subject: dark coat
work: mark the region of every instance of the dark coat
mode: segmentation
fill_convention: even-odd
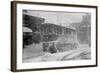
[[[56,53],[57,51],[57,49],[54,44],[53,45],[49,47],[49,52],[52,53]]]

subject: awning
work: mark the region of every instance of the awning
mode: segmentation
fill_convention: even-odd
[[[26,27],[22,27],[23,32],[32,32],[32,30],[31,29]]]

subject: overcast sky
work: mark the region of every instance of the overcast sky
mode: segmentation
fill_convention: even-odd
[[[29,10],[28,9],[27,14],[34,16],[36,16],[40,17],[45,18],[45,23],[52,23],[65,26],[68,26],[72,23],[78,23],[82,21],[82,16],[85,15],[86,15],[86,13],[82,13],[68,12],[58,12],[44,11],[35,11]]]

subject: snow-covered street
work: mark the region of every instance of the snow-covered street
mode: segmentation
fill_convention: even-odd
[[[80,46],[76,49],[75,50],[71,50],[63,52],[60,52],[52,54],[47,52],[42,52],[41,50],[41,53],[35,53],[31,54],[32,50],[31,48],[31,51],[29,53],[32,55],[28,55],[28,53],[26,59],[24,56],[24,61],[22,62],[36,62],[49,61],[61,61],[74,60],[86,60],[91,59],[91,55],[90,51],[91,51],[89,47],[86,45],[82,45]],[[23,50],[26,51],[27,51],[27,50]],[[28,50],[28,51],[29,51],[30,50]],[[35,51],[36,51],[36,50],[35,49]],[[26,53],[27,53],[28,52],[26,52]],[[25,55],[25,54],[24,53],[24,55]]]

